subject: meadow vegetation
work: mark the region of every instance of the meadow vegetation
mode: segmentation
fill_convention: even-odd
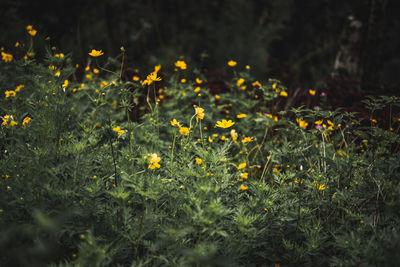
[[[121,46],[119,59],[107,57],[107,52],[99,48],[88,51],[88,65],[80,66],[71,61],[70,55],[49,45],[41,57],[36,54],[37,30],[28,25],[26,42],[5,44],[1,49],[0,74],[0,149],[0,261],[3,266],[331,266],[391,266],[399,262],[400,231],[400,135],[400,98],[393,96],[367,97],[362,101],[369,112],[369,121],[363,120],[354,113],[327,105],[327,94],[317,88],[303,90],[318,106],[301,106],[287,105],[292,91],[274,78],[253,78],[251,66],[227,58],[225,69],[233,77],[226,85],[228,90],[217,94],[209,90],[207,78],[202,71],[189,63],[190,59],[180,58],[168,65],[158,65],[149,70],[135,70],[129,80],[123,79],[125,49]]]

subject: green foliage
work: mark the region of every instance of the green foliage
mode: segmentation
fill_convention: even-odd
[[[172,73],[155,69],[149,85],[142,85],[146,77],[131,81],[121,79],[121,67],[114,58],[104,62],[96,57],[80,79],[75,72],[69,56],[64,57],[49,48],[45,58],[24,57],[24,48],[16,48],[12,62],[0,61],[1,114],[0,197],[0,260],[4,265],[103,266],[157,266],[161,265],[200,266],[298,265],[317,266],[390,265],[400,243],[399,235],[400,159],[399,118],[392,115],[392,107],[400,106],[400,99],[396,97],[369,98],[364,102],[371,113],[371,125],[362,124],[355,114],[336,110],[312,109],[303,106],[286,110],[282,108],[288,100],[285,87],[278,80],[255,81],[250,70],[226,66],[234,78],[227,91],[216,96],[208,90],[205,78],[198,70],[178,69]],[[374,120],[374,113],[390,106],[387,122]],[[236,124],[226,128],[215,127],[216,121],[231,120]],[[133,122],[131,115],[137,111],[141,116]],[[163,78],[161,82],[153,81],[157,77]]]

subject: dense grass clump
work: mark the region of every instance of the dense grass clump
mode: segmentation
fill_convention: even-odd
[[[250,68],[229,60],[225,69],[234,77],[226,83],[227,90],[215,93],[209,90],[207,76],[181,59],[167,66],[156,65],[147,76],[136,70],[130,80],[121,79],[124,68],[118,59],[106,58],[102,51],[92,50],[88,66],[74,66],[68,56],[49,48],[44,57],[36,57],[34,47],[35,29],[28,29],[29,42],[4,48],[0,65],[1,110],[0,147],[0,261],[3,266],[157,266],[330,266],[392,266],[400,260],[396,253],[400,247],[400,189],[399,116],[395,112],[400,105],[400,99],[396,97],[367,98],[363,101],[370,112],[370,122],[361,121],[355,114],[338,109],[328,110],[325,93],[314,90],[304,91],[319,107],[292,106],[291,91],[276,80],[257,81],[252,77]],[[378,121],[375,116],[379,113],[386,120]],[[125,52],[121,47],[122,59]]]

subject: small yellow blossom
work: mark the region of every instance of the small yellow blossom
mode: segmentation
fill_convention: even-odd
[[[26,123],[27,125],[31,120],[31,118],[29,117],[25,117],[22,123],[24,127],[26,127]]]
[[[232,60],[230,60],[229,62],[228,60],[228,64],[227,62],[228,66],[233,67],[235,67],[237,64],[238,63]]]
[[[194,92],[198,93],[199,92],[201,88],[200,87],[196,87],[194,90]]]
[[[106,81],[102,81],[100,85],[101,87],[102,88],[108,85],[108,82]]]
[[[19,92],[23,87],[24,89],[24,85],[20,84],[22,85],[18,85],[15,90],[15,92]]]
[[[14,122],[14,119],[12,115],[6,115],[2,118],[3,122],[2,125],[7,126],[7,127],[10,126],[12,127],[18,124],[15,120]]]
[[[170,120],[171,125],[174,126],[178,126],[176,127],[181,128],[181,124],[174,118],[171,122]]]
[[[246,87],[248,86],[244,85],[239,88],[242,90],[246,90],[248,88]]]
[[[241,113],[242,114],[238,114],[237,117],[237,118],[241,119],[239,118],[244,118],[248,115],[247,114]]]
[[[159,70],[156,65],[155,71],[151,73],[147,76],[145,81],[142,82],[142,85],[150,85],[154,82],[157,81],[161,81],[161,78],[157,76],[158,70]]]
[[[115,126],[114,128],[113,126],[113,131],[117,132],[118,136],[121,136],[125,131],[126,130],[122,130],[119,126]]]
[[[197,84],[201,84],[203,81],[201,79],[197,78],[195,80]]]
[[[325,184],[317,184],[318,191],[319,189],[321,191],[326,189]]]
[[[12,90],[8,90],[6,91],[5,92],[5,97],[7,98],[11,97],[15,97],[16,96],[16,92]]]
[[[59,77],[61,73],[59,69],[54,75],[57,77]]]
[[[232,129],[230,132],[230,134],[232,138],[232,139],[236,144],[238,136],[238,135],[235,129]]]
[[[377,120],[373,118],[370,118],[370,121],[373,123],[377,123]]]
[[[239,87],[246,81],[242,78],[241,78],[237,80],[236,85]]]
[[[26,25],[26,29],[31,36],[35,36],[37,32],[33,27],[32,25],[28,25],[27,27]]]
[[[64,89],[68,87],[69,81],[67,80],[65,80],[62,86],[63,89],[64,87]]]
[[[262,87],[261,83],[258,81],[256,81],[252,83],[252,86]]]
[[[245,143],[251,142],[255,141],[253,137],[246,137],[240,142]]]
[[[241,185],[240,187],[241,191],[245,191],[249,188],[247,186]]]
[[[123,53],[125,50],[124,46],[121,46],[120,49]]]
[[[220,99],[220,95],[216,94],[215,97],[215,99],[218,99],[216,100]]]
[[[102,50],[98,50],[92,49],[92,51],[88,54],[93,57],[97,57],[102,55],[104,54]]]
[[[248,178],[248,173],[246,172],[242,173],[241,173],[240,177],[246,179]]]
[[[208,138],[209,143],[212,143],[213,141],[213,140],[210,135]]]
[[[132,80],[136,82],[140,80],[140,78],[139,77],[135,75],[135,76],[132,77]]]
[[[180,70],[185,70],[187,69],[187,65],[185,61],[183,61],[179,60],[175,62],[175,65],[176,67],[182,69]]]
[[[11,62],[13,59],[13,58],[12,54],[7,53],[3,52],[1,52],[2,58],[2,60],[6,62],[7,64],[7,62]]]
[[[17,47],[21,46],[20,45],[19,41],[18,43],[17,41],[14,46]]]
[[[96,75],[97,74],[99,73],[99,70],[96,68],[94,68],[93,71]]]
[[[185,136],[187,136],[189,133],[189,128],[187,127],[182,127],[179,129],[179,133],[180,133]]]
[[[308,91],[310,95],[314,96],[316,93],[316,91],[311,89]]]
[[[181,83],[186,83],[187,80],[184,78],[182,78],[181,81]]]
[[[196,106],[194,107],[195,109],[196,121],[197,123],[200,118],[200,120],[204,119],[205,114],[204,113],[204,109],[200,107]]]
[[[224,135],[220,137],[221,142],[222,141],[226,141],[227,140],[226,135],[225,137]]]
[[[228,128],[234,125],[236,123],[231,121],[233,120],[226,121],[228,120],[223,120],[221,121],[217,121],[216,126],[217,127],[224,128]]]
[[[284,97],[288,97],[288,95],[286,91],[281,91],[280,94],[280,96]]]
[[[323,122],[323,120],[317,120],[319,121],[315,121],[316,126],[317,125],[321,125]]]
[[[238,165],[237,169],[240,169],[238,170],[243,169],[248,165],[246,163],[242,163]]]
[[[202,160],[202,159],[196,157],[195,160],[196,164],[201,165],[203,161]]]
[[[153,154],[148,154],[148,155],[144,157],[146,158],[150,158],[150,161],[148,167],[149,169],[153,169],[160,168],[160,166],[159,162],[161,161],[161,157],[157,157],[159,156],[155,153],[151,153]]]
[[[305,121],[299,118],[296,118],[297,124],[298,122],[299,127],[306,129],[308,125],[309,124]]]
[[[62,58],[64,58],[64,54],[62,53],[58,53],[60,54],[55,54],[55,57]]]
[[[248,70],[250,70],[250,66],[248,65],[247,65],[244,67]]]

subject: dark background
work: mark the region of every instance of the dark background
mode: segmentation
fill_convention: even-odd
[[[170,65],[180,57],[186,60],[190,66],[196,66],[207,70],[218,71],[224,68],[228,60],[235,59],[241,68],[248,64],[257,79],[278,78],[291,90],[298,88],[322,88],[333,96],[338,91],[342,94],[350,94],[356,99],[366,94],[398,94],[400,67],[400,1],[392,0],[304,0],[300,1],[290,0],[215,0],[211,1],[201,0],[194,1],[180,0],[148,0],[144,1],[122,0],[107,1],[103,0],[72,0],[68,1],[46,0],[28,1],[0,0],[0,26],[3,30],[0,39],[1,45],[6,47],[11,46],[18,40],[23,42],[27,37],[25,26],[29,24],[33,25],[42,37],[51,36],[51,43],[61,51],[71,53],[74,62],[84,64],[88,58],[88,51],[93,48],[105,50],[105,55],[113,57],[120,53],[119,49],[122,44],[126,49],[126,66],[147,71],[156,64]],[[341,44],[341,34],[346,26],[347,18],[351,15],[362,22],[362,39],[358,51],[360,60],[356,75],[332,78],[333,64]],[[342,105],[351,105],[352,100],[341,97]]]

